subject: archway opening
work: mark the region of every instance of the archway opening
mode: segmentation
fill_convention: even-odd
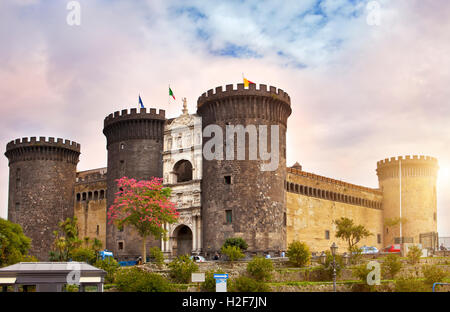
[[[191,181],[193,176],[192,174],[193,168],[191,163],[187,160],[179,160],[175,165],[173,170],[176,177],[176,183],[179,182],[184,182]]]
[[[182,255],[186,255],[190,256],[192,251],[192,246],[193,238],[191,229],[187,226],[185,225],[181,225],[175,230],[176,236],[175,234],[176,240],[176,254],[177,256]]]

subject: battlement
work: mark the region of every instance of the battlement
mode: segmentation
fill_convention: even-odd
[[[104,120],[104,128],[114,123],[119,121],[130,120],[142,120],[146,119],[157,120],[166,120],[165,115],[165,110],[161,109],[157,111],[157,109],[153,108],[140,108],[139,110],[136,108],[131,108],[130,110],[126,109],[109,114]]]
[[[224,91],[223,86],[219,86],[214,89],[211,89],[201,95],[198,99],[197,106],[198,108],[202,106],[202,104],[208,101],[215,100],[231,96],[242,96],[246,95],[261,96],[270,97],[284,102],[290,106],[291,101],[289,95],[281,89],[277,89],[276,87],[272,86],[267,87],[267,85],[263,84],[255,85],[257,84],[250,84],[248,88],[245,88],[243,83],[238,83],[236,86],[232,84],[227,84]]]
[[[375,189],[362,186],[353,184],[339,180],[334,179],[308,172],[304,171],[300,169],[291,168],[287,167],[287,172],[293,174],[309,178],[317,181],[321,181],[327,183],[338,185],[348,188],[354,189],[359,191],[363,191],[371,193],[378,195],[382,195],[382,191],[378,189]]]
[[[430,156],[416,155],[411,155],[413,156],[406,155],[408,156],[402,156],[387,158],[383,160],[377,162],[377,168],[379,168],[387,166],[394,166],[398,165],[399,161],[402,161],[402,163],[410,163],[423,164],[428,163],[432,166],[436,166],[438,163],[438,159]]]
[[[59,138],[55,139],[54,137],[49,137],[48,139],[45,137],[39,137],[39,139],[36,137],[32,137],[28,138],[26,137],[24,138],[19,138],[9,142],[7,145],[6,150],[7,151],[21,147],[26,147],[51,146],[63,148],[75,151],[76,152],[80,152],[80,144],[76,142],[65,139]]]

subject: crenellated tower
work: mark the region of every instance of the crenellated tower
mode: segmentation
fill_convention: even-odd
[[[254,83],[247,88],[242,84],[238,84],[236,89],[231,85],[227,85],[225,90],[218,87],[203,94],[198,98],[197,113],[202,117],[203,139],[203,169],[202,192],[203,248],[208,254],[218,251],[227,237],[242,237],[249,243],[249,252],[276,251],[286,249],[286,211],[284,186],[286,175],[286,135],[287,119],[291,113],[290,98],[283,90],[261,84],[258,89]],[[205,154],[211,145],[211,139],[221,143],[210,150],[215,153],[222,150],[224,159],[206,157]],[[276,153],[275,167],[265,167],[270,161],[261,157],[265,143],[272,154],[272,161]],[[239,149],[239,135],[244,141],[244,149]],[[222,134],[215,133],[214,129],[221,130]],[[241,129],[245,129],[243,135],[238,133]],[[211,129],[214,133],[208,138]],[[231,148],[235,150],[231,156]],[[271,132],[278,128],[277,133]],[[234,137],[234,142],[230,141]]]
[[[149,109],[149,112],[145,107],[138,110],[134,108],[129,111],[125,109],[120,112],[116,111],[105,118],[103,132],[107,139],[108,162],[107,167],[107,207],[109,208],[114,201],[114,194],[118,191],[117,184],[115,180],[125,176],[129,178],[134,178],[138,180],[146,179],[147,180],[153,177],[163,177],[163,165],[162,158],[163,146],[164,126],[166,119],[164,110]],[[113,251],[115,255],[134,255],[138,256],[141,252],[141,239],[130,229],[125,228],[123,232],[119,232],[115,226],[108,224],[107,229],[106,240],[107,249]],[[156,242],[150,242],[151,245]]]
[[[59,222],[73,216],[74,192],[74,187],[76,175],[76,167],[79,160],[80,150],[80,144],[68,140],[40,137],[37,141],[36,137],[15,139],[7,144],[5,155],[9,160],[9,186],[8,219],[23,226],[24,234],[32,239],[30,253],[42,261],[48,260],[49,252],[54,239],[52,231],[57,230]]]
[[[436,158],[425,156],[416,156],[396,157],[377,162],[377,173],[379,181],[379,187],[383,193],[384,235],[384,245],[401,242],[410,243],[420,243],[420,234],[431,233],[437,233],[437,205],[436,186],[438,166],[438,162]],[[386,221],[400,219],[403,221],[393,225],[389,225]]]

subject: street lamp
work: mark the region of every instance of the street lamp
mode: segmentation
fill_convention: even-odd
[[[323,250],[320,256],[320,262],[325,265],[327,256],[326,255],[324,251]]]
[[[331,247],[330,247],[333,258],[332,266],[333,268],[333,291],[336,292],[336,264],[335,257],[338,247],[335,243],[334,241]]]
[[[344,260],[344,264],[346,265],[350,264],[349,263],[350,256],[345,252],[343,256]]]

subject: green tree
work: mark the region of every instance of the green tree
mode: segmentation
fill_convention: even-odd
[[[72,219],[68,218],[64,221],[59,222],[58,225],[59,229],[53,232],[55,238],[53,244],[52,251],[50,251],[50,261],[69,261],[72,257],[73,252],[83,244],[83,241],[79,237],[77,223],[77,218],[74,216]]]
[[[235,246],[239,248],[243,251],[247,250],[248,246],[247,242],[242,238],[240,237],[232,237],[226,239],[223,245],[223,247],[231,246]]]
[[[244,255],[239,247],[235,246],[228,245],[227,247],[223,246],[221,249],[221,253],[227,256],[229,261],[233,262],[234,261],[238,260],[245,257],[245,255]]]
[[[105,281],[108,283],[112,283],[114,282],[115,274],[119,268],[119,264],[116,260],[111,257],[107,257],[103,260],[97,260],[94,264],[95,267],[102,269],[107,272],[106,276],[105,277]]]
[[[234,292],[268,292],[270,291],[270,287],[266,284],[265,283],[246,276],[240,276],[235,279],[231,280],[230,281],[229,291]]]
[[[179,256],[171,262],[169,263],[170,275],[171,278],[178,282],[185,283],[189,283],[191,279],[191,274],[198,271],[198,265],[191,259],[187,255]]]
[[[394,254],[389,254],[389,255],[385,257],[381,267],[382,271],[382,274],[385,279],[394,279],[397,274],[399,273],[402,268],[403,265],[401,261],[399,256]]]
[[[116,274],[115,282],[117,286],[120,291],[129,292],[169,292],[173,290],[170,284],[164,277],[160,275],[155,273],[151,273],[143,271],[135,267],[131,268],[123,268],[119,270]]]
[[[156,246],[151,248],[150,247],[149,253],[150,259],[156,263],[159,267],[162,267],[164,264],[164,255],[160,248]]]
[[[210,292],[214,292],[216,288],[216,281],[214,277],[214,274],[225,274],[225,272],[221,270],[210,270],[205,273],[205,281],[201,283],[201,290],[203,291]]]
[[[123,177],[117,181],[119,191],[116,195],[113,205],[110,207],[107,215],[110,223],[114,222],[120,230],[125,225],[130,225],[135,229],[142,239],[142,259],[144,264],[146,261],[146,241],[148,236],[152,236],[159,240],[162,236],[166,240],[166,231],[163,227],[163,223],[174,223],[178,218],[179,214],[174,203],[170,201],[171,189],[162,186],[162,179],[154,177],[149,181],[144,180],[138,181]]]
[[[260,281],[268,281],[272,277],[272,273],[274,269],[272,260],[263,257],[257,256],[259,257],[254,257],[247,265],[247,271],[250,275],[252,277]]]
[[[422,250],[416,245],[414,245],[410,247],[409,246],[407,255],[408,261],[409,263],[415,265],[413,264],[417,264],[419,262],[422,255]]]
[[[311,254],[309,248],[305,243],[298,241],[293,241],[290,245],[289,243],[288,249],[286,254],[289,259],[290,262],[299,267],[305,266],[309,263],[311,256]]]
[[[90,248],[79,247],[72,252],[72,258],[70,258],[74,261],[85,262],[91,264],[92,264],[96,261],[97,257],[97,256],[94,250]]]
[[[353,220],[345,217],[341,217],[340,219],[334,221],[337,227],[336,237],[346,240],[348,244],[348,250],[350,253],[355,250],[353,247],[357,245],[362,239],[369,236],[373,234],[368,231],[363,225],[355,225]]]
[[[0,218],[0,267],[14,264],[18,262],[22,261],[28,257],[27,254],[31,243],[31,239],[24,235],[23,232],[22,227],[19,225],[4,219]]]

